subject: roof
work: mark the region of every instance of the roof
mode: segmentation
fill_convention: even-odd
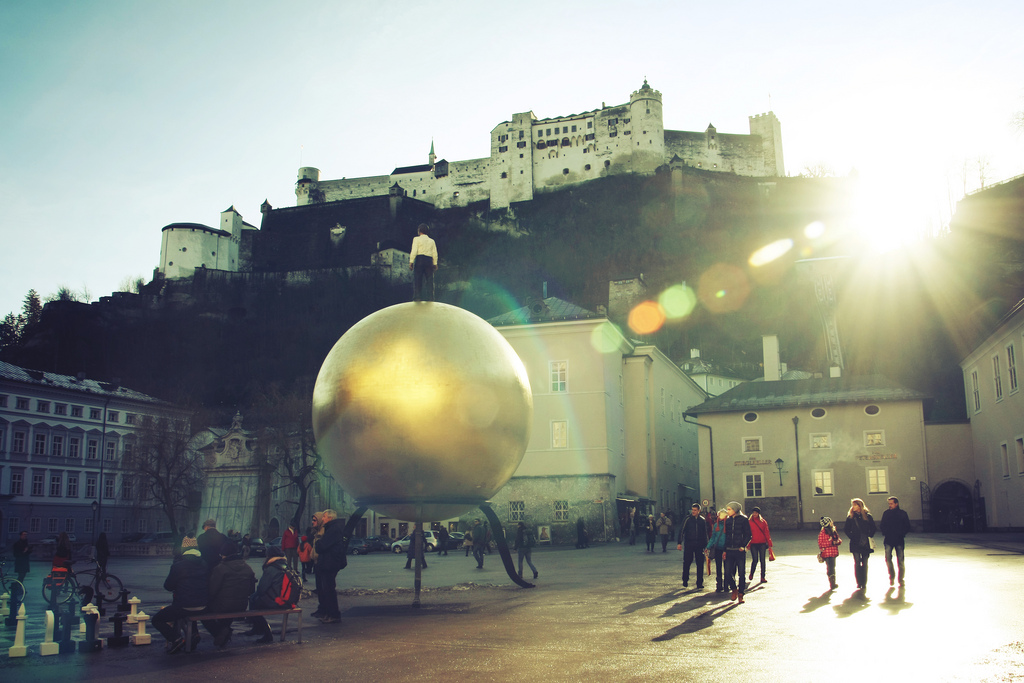
[[[182,229],[194,230],[198,230],[221,236],[226,236],[230,237],[231,233],[226,231],[209,227],[201,224],[184,222],[180,223],[172,223],[162,228],[162,231]]]
[[[428,172],[432,170],[433,166],[430,164],[423,164],[421,165],[402,167],[397,167],[392,171],[391,175],[395,175],[411,173]]]
[[[903,387],[880,375],[831,378],[745,382],[709,400],[686,411],[689,416],[717,412],[733,412],[749,410],[805,406],[833,405],[851,403],[922,400],[929,398],[926,394]]]
[[[27,369],[6,362],[0,361],[0,379],[44,387],[117,398],[135,401],[170,405],[161,400],[134,390],[112,384],[89,379],[78,379],[77,377]]]
[[[532,301],[527,305],[498,316],[490,318],[488,322],[495,326],[512,325],[605,317],[576,305],[554,297],[549,297],[544,299]]]

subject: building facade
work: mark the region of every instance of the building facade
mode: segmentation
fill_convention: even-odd
[[[1020,301],[999,324],[993,333],[983,340],[960,364],[963,370],[967,411],[970,421],[977,481],[978,504],[984,507],[987,526],[991,528],[1024,528],[1024,443],[1024,392],[1020,391],[1020,358],[1024,344],[1024,301]]]
[[[171,530],[163,512],[155,508],[132,473],[125,468],[124,460],[136,445],[136,435],[146,417],[168,417],[175,420],[188,420],[188,414],[172,405],[131,389],[84,378],[31,370],[0,361],[0,513],[0,545],[10,545],[22,530],[28,531],[31,543],[64,532],[75,535],[79,543],[92,541],[98,532],[106,532],[111,543],[130,537]]]
[[[696,498],[698,480],[696,427],[683,421],[684,411],[707,396],[656,347],[627,340],[607,318],[551,297],[490,320],[521,358],[528,373],[534,400],[534,415],[530,441],[521,464],[511,479],[491,500],[500,519],[512,525],[520,521],[548,528],[553,544],[575,542],[577,520],[583,519],[592,540],[608,540],[622,535],[622,517],[631,506],[643,512],[683,510]]]
[[[514,114],[510,120],[500,123],[490,131],[490,156],[462,161],[437,160],[432,144],[426,164],[395,168],[390,174],[368,177],[321,180],[319,168],[300,167],[295,190],[297,205],[384,195],[397,183],[410,196],[443,209],[487,200],[491,208],[504,208],[515,202],[530,201],[535,194],[575,185],[612,174],[650,174],[671,163],[712,171],[755,177],[785,176],[780,122],[773,112],[749,117],[749,134],[723,134],[712,125],[702,132],[664,130],[662,95],[645,81],[642,87],[630,95],[628,102],[577,114],[539,119],[530,111]]]

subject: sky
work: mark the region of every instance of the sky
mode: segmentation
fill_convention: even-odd
[[[702,132],[710,122],[722,133],[749,133],[747,116],[773,110],[781,121],[787,174],[821,163],[842,176],[854,170],[880,192],[873,212],[905,213],[905,221],[943,223],[962,192],[979,187],[981,158],[988,184],[1024,173],[1024,135],[1011,124],[1024,107],[1024,2],[991,0],[982,3],[893,0],[852,3],[730,1],[536,2],[439,1],[395,2],[221,0],[0,2],[0,316],[20,310],[29,288],[46,298],[63,286],[99,299],[139,276],[149,281],[159,260],[161,227],[178,221],[217,226],[220,212],[232,205],[257,228],[264,199],[276,207],[295,205],[294,186],[299,166],[316,166],[324,179],[386,174],[395,167],[426,163],[432,141],[439,157],[454,161],[488,156],[490,129],[521,111],[548,118],[624,103],[646,78],[663,95],[665,128]],[[883,199],[896,187],[904,200],[899,208]]]

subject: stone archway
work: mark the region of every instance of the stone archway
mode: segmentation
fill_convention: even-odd
[[[951,480],[940,484],[931,494],[931,513],[934,530],[938,532],[974,532],[974,501],[969,487],[962,482]]]

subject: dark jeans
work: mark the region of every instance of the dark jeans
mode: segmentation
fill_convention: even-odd
[[[176,640],[180,635],[177,631],[177,621],[183,617],[195,615],[203,610],[188,610],[178,605],[172,604],[162,609],[155,614],[152,619],[152,626],[169,642]],[[196,623],[190,622],[191,631],[195,634]]]
[[[667,546],[669,538],[668,534],[661,534],[660,536],[663,552],[667,552]]]
[[[746,552],[738,549],[727,549],[725,552],[725,563],[726,583],[725,588],[738,591],[741,595],[745,592],[746,586]]]
[[[699,588],[703,587],[704,565],[703,546],[697,545],[691,545],[683,544],[683,551],[684,556],[683,563],[682,581],[685,587],[688,583],[689,579],[691,562],[696,564],[696,586]]]
[[[340,618],[340,610],[338,604],[336,584],[336,579],[338,571],[322,571],[318,569],[315,576],[316,580],[317,595],[319,603],[317,611],[323,616]]]
[[[423,300],[430,301],[434,301],[434,267],[433,260],[430,256],[418,255],[414,262],[414,300],[419,301]]]
[[[835,571],[836,557],[824,557],[824,563],[826,568],[826,572],[830,582],[830,587],[834,587],[837,585],[835,579]]]
[[[523,563],[524,559],[532,571],[534,572],[535,576],[538,574],[536,567],[532,564],[532,548],[522,548],[517,550],[518,556],[518,572],[520,577],[522,577],[523,569]]]
[[[759,562],[761,567],[760,576],[764,580],[766,569],[766,556],[768,544],[749,544],[749,548],[751,552],[751,563],[749,572],[752,579]]]
[[[716,589],[721,589],[725,587],[723,577],[723,566],[724,562],[722,555],[724,551],[721,549],[718,549],[710,551],[712,557],[713,557],[716,570]]]
[[[485,546],[477,544],[473,546],[473,555],[476,560],[479,567],[482,567],[484,563]]]
[[[854,550],[852,553],[854,561],[855,577],[859,588],[866,588],[868,573],[868,561],[870,554],[869,552],[863,552]]]
[[[646,534],[646,550],[652,552],[654,551],[656,538],[654,534]]]
[[[897,575],[894,569],[898,569],[898,578],[900,585],[903,585],[905,573],[904,552],[905,548],[903,544],[897,545],[884,544],[885,554],[885,559],[890,579],[890,584]],[[894,549],[896,553],[897,563],[897,567],[894,568],[892,557]]]

